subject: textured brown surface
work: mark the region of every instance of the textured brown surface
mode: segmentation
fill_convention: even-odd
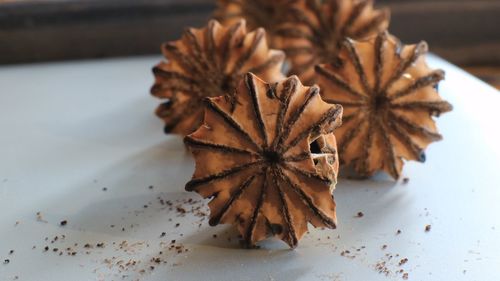
[[[335,204],[332,193],[335,186],[338,168],[337,154],[335,137],[331,132],[341,124],[342,106],[328,104],[321,100],[318,87],[304,87],[295,75],[278,83],[267,84],[252,74],[248,74],[238,88],[236,107],[227,99],[220,97],[207,99],[207,105],[203,125],[192,134],[185,138],[185,142],[193,153],[196,161],[196,168],[192,180],[186,184],[186,190],[197,192],[205,198],[212,198],[209,205],[211,211],[210,224],[215,225],[221,223],[235,225],[242,236],[247,247],[253,247],[258,242],[270,236],[274,236],[284,241],[291,247],[295,247],[306,231],[308,222],[317,227],[335,228],[336,224]]]
[[[279,38],[277,47],[285,51],[292,67],[289,74],[298,75],[305,84],[314,84],[314,65],[332,62],[336,57],[342,42],[347,37],[356,39],[375,34],[387,28],[389,21],[389,9],[373,10],[373,1],[369,0],[300,0],[295,3],[288,12],[287,22],[280,27],[276,32]]]
[[[280,71],[285,55],[280,51],[268,49],[265,32],[262,28],[251,32],[247,32],[245,21],[241,20],[229,26],[221,26],[217,21],[211,20],[204,29],[187,29],[180,40],[167,43],[162,46],[163,53],[167,60],[159,63],[153,70],[155,77],[155,83],[150,91],[154,96],[167,100],[156,109],[157,115],[165,121],[165,132],[171,132],[186,135],[194,131],[201,123],[203,116],[203,98],[212,97],[225,95],[234,108],[235,104],[234,92],[236,86],[245,73],[252,72],[260,76],[267,81],[277,81],[283,77]]]
[[[438,132],[433,118],[451,110],[452,106],[447,102],[442,100],[434,87],[444,78],[444,72],[440,70],[432,70],[427,66],[424,55],[427,51],[427,45],[424,41],[416,45],[401,45],[396,38],[385,33],[381,33],[365,41],[346,40],[336,63],[322,65],[316,68],[318,83],[323,88],[322,96],[325,101],[342,104],[345,111],[343,126],[335,132],[339,142],[339,152],[341,161],[351,167],[361,176],[370,176],[381,169],[395,178],[399,178],[403,164],[403,159],[425,162],[424,149],[432,142],[442,138]]]
[[[274,48],[273,36],[276,30],[285,20],[288,14],[287,12],[292,4],[298,0],[275,0],[271,1],[267,0],[241,0],[237,1],[231,0],[217,0],[217,8],[214,14],[214,17],[223,23],[233,23],[242,18],[246,20],[250,29],[253,29],[261,27],[265,29],[268,35],[268,40]]]

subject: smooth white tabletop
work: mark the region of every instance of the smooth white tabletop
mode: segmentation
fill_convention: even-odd
[[[312,229],[295,250],[289,250],[280,242],[265,242],[259,250],[240,249],[234,232],[228,226],[209,227],[207,220],[189,211],[182,217],[175,207],[179,204],[186,208],[203,206],[203,202],[183,204],[190,198],[199,200],[198,194],[185,192],[183,188],[193,172],[193,159],[184,149],[181,138],[162,134],[162,123],[152,113],[158,102],[147,93],[152,81],[151,67],[161,58],[147,57],[0,67],[0,280],[163,280],[321,280],[354,281],[403,280],[403,273],[408,273],[408,280],[500,280],[500,93],[448,63],[431,56],[430,65],[447,70],[447,79],[440,86],[442,96],[454,105],[454,111],[437,119],[444,140],[429,146],[426,164],[408,163],[404,168],[403,177],[411,178],[407,184],[382,177],[366,181],[340,180],[335,193],[339,221],[338,230]],[[189,251],[167,250],[172,239]],[[158,198],[174,202],[173,210],[162,204]],[[377,264],[388,273],[378,273]],[[86,243],[93,245],[93,249],[84,249]],[[150,259],[157,257],[162,261],[158,264]],[[59,226],[62,220],[67,220],[67,226]],[[136,265],[123,265],[131,259]],[[104,248],[94,247],[98,243],[104,243]],[[355,217],[358,212],[365,214],[362,218]],[[425,231],[426,225],[431,225],[430,231]],[[76,256],[67,255],[75,250]]]

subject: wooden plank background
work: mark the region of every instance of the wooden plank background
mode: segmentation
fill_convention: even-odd
[[[90,58],[147,54],[158,54],[160,42],[177,38],[185,26],[202,26],[209,19],[214,7],[214,0],[31,0],[18,1],[10,0],[0,4],[0,64],[55,60]],[[376,3],[380,6],[389,6],[392,10],[391,31],[406,42],[417,42],[424,39],[430,43],[431,50],[458,64],[500,65],[500,0],[380,0]]]

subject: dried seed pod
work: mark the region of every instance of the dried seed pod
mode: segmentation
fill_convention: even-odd
[[[404,159],[425,162],[424,150],[429,144],[442,138],[438,133],[433,117],[452,110],[452,105],[441,99],[435,87],[444,77],[443,70],[432,70],[427,66],[424,55],[427,51],[427,45],[424,41],[416,45],[404,46],[394,37],[384,32],[364,41],[346,40],[336,63],[321,65],[316,67],[318,82],[323,90],[322,95],[325,101],[343,105],[345,110],[344,125],[335,132],[339,142],[339,150],[341,162],[350,165],[360,176],[371,176],[378,170],[383,170],[396,179],[400,176]]]
[[[270,45],[274,47],[273,36],[275,31],[284,21],[287,16],[287,12],[291,4],[298,1],[296,0],[241,0],[237,1],[231,0],[218,0],[217,5],[218,7],[213,16],[224,24],[231,24],[241,19],[245,19],[247,22],[250,29],[253,29],[261,27],[265,29],[268,35],[268,41]]]
[[[389,24],[389,9],[373,10],[373,0],[299,0],[289,11],[288,21],[279,28],[275,33],[281,39],[276,46],[286,52],[292,67],[289,73],[298,75],[305,84],[314,84],[314,66],[323,63],[329,63],[335,60],[342,43],[346,38],[358,39],[373,35],[387,28]]]
[[[291,247],[295,247],[307,229],[308,221],[317,227],[335,228],[336,222],[335,205],[332,193],[335,186],[338,167],[335,136],[331,132],[341,124],[342,106],[325,103],[320,97],[318,86],[304,87],[295,75],[278,83],[267,84],[249,72],[238,88],[237,100],[235,108],[227,99],[220,97],[207,99],[207,106],[203,125],[193,133],[185,138],[185,142],[193,153],[196,161],[196,168],[192,180],[186,184],[186,190],[197,192],[205,198],[212,198],[209,204],[211,212],[209,225],[216,225],[220,223],[236,225],[248,247],[253,247],[258,242],[270,236],[275,236],[284,241]]]
[[[232,103],[234,108],[234,90],[245,73],[251,71],[270,81],[276,81],[283,78],[281,68],[284,58],[283,52],[269,49],[266,40],[265,31],[260,29],[247,33],[245,21],[241,20],[230,26],[221,26],[217,21],[211,20],[206,27],[201,29],[187,29],[180,40],[167,43],[162,46],[163,53],[167,60],[159,63],[153,70],[155,77],[155,83],[151,90],[152,95],[167,100],[156,109],[156,114],[166,122],[165,131],[186,135],[192,132],[201,124],[203,117],[203,98],[212,97],[225,95]]]

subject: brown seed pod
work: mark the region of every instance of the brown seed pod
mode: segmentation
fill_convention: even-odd
[[[226,96],[234,106],[234,94],[235,88],[245,73],[253,72],[270,81],[276,81],[283,78],[281,68],[284,58],[283,52],[269,49],[267,45],[265,32],[262,28],[251,32],[247,32],[245,21],[241,20],[230,26],[222,26],[216,21],[212,19],[204,29],[187,29],[180,40],[173,42],[165,43],[161,48],[166,59],[153,68],[155,82],[150,92],[155,96],[166,101],[157,108],[156,114],[166,122],[165,131],[185,135],[190,133],[200,126],[203,118],[203,101],[204,97]]]
[[[192,180],[186,184],[186,191],[195,191],[205,198],[212,198],[209,205],[211,211],[209,224],[214,226],[220,223],[236,225],[244,240],[247,247],[253,247],[258,242],[270,236],[274,236],[284,241],[291,247],[296,247],[298,241],[307,230],[307,224],[311,223],[316,227],[324,227],[335,228],[336,222],[335,204],[332,193],[335,186],[338,167],[335,136],[331,132],[341,124],[342,106],[327,104],[320,98],[318,86],[304,87],[296,76],[291,77],[278,83],[267,84],[249,72],[238,88],[236,106],[232,110],[233,105],[224,97],[208,98],[205,113],[204,124],[197,130],[185,138],[185,142],[190,148],[195,158],[196,168]]]
[[[432,70],[427,66],[424,55],[427,51],[427,45],[424,41],[416,45],[403,45],[394,37],[384,32],[364,41],[346,40],[336,63],[320,65],[316,67],[318,82],[323,90],[322,95],[325,101],[343,105],[345,110],[344,125],[335,132],[339,142],[340,161],[350,166],[361,176],[371,176],[378,170],[383,170],[396,179],[400,176],[404,159],[425,162],[424,150],[429,144],[442,138],[438,132],[433,117],[452,110],[452,105],[441,99],[435,87],[444,77],[443,70]]]
[[[246,19],[249,29],[253,29],[261,27],[265,29],[268,35],[268,41],[271,46],[275,46],[273,36],[275,31],[284,21],[287,16],[288,7],[298,0],[240,0],[236,1],[232,0],[217,0],[217,8],[214,14],[214,17],[224,24],[231,24],[241,19]]]
[[[275,33],[280,39],[276,47],[284,50],[291,63],[290,74],[298,75],[305,84],[314,84],[314,66],[323,63],[329,63],[335,60],[342,43],[346,38],[360,39],[377,33],[386,29],[389,24],[389,9],[373,10],[373,0],[299,0],[289,11],[288,21],[279,28]]]

